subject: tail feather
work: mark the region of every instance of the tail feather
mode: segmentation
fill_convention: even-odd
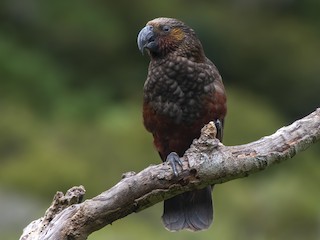
[[[211,187],[207,187],[200,190],[196,190],[191,192],[187,192],[169,199],[164,202],[164,212],[162,218],[162,220],[166,228],[170,231],[178,231],[184,229],[192,231],[196,231],[208,229],[211,224],[213,220],[213,209],[211,193]]]

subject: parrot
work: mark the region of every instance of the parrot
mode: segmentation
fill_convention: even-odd
[[[217,138],[222,142],[224,122],[227,111],[227,98],[221,75],[214,64],[206,57],[203,47],[194,30],[181,21],[175,18],[159,17],[148,22],[140,31],[137,38],[137,44],[140,51],[147,54],[150,59],[147,76],[143,89],[143,123],[145,127],[153,136],[153,143],[163,162],[168,162],[172,167],[175,176],[178,176],[178,166],[182,164],[180,158],[190,146],[195,138],[199,138],[202,128],[211,121],[215,123],[217,130]],[[166,229],[170,231],[179,231],[185,229],[191,231],[198,231],[208,229],[213,222],[213,209],[212,192],[213,186],[209,186],[202,189],[189,191],[178,195],[164,201],[164,207],[162,221]]]

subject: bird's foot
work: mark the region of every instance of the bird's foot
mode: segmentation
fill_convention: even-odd
[[[214,119],[214,123],[217,131],[216,138],[220,140],[220,141],[222,140],[223,132],[223,125],[220,119],[216,119],[215,121]]]
[[[180,159],[180,158],[176,152],[172,152],[167,156],[166,160],[170,165],[172,167],[174,175],[177,177],[178,176],[177,165],[179,165],[182,169],[182,163]]]

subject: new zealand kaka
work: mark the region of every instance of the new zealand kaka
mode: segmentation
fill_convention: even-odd
[[[141,52],[147,51],[150,61],[147,78],[144,85],[143,106],[143,118],[145,128],[153,134],[155,146],[160,155],[162,161],[169,161],[177,175],[176,165],[185,152],[190,146],[193,140],[199,137],[201,128],[210,121],[215,121],[218,131],[217,137],[222,141],[222,130],[227,108],[225,91],[220,74],[214,64],[206,57],[202,46],[194,31],[183,22],[172,18],[157,18],[148,22],[138,35],[137,43]],[[169,199],[164,202],[163,222],[166,228],[171,231],[178,231],[184,229],[195,231],[207,229],[213,221],[213,210],[211,193],[212,189],[210,186],[203,189],[187,192]]]

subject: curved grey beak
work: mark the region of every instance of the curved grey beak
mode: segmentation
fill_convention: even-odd
[[[137,38],[137,42],[139,50],[143,53],[142,54],[144,53],[144,49],[146,48],[150,48],[154,47],[155,43],[154,44],[155,39],[155,35],[153,29],[153,27],[149,25],[147,25],[140,31]]]

